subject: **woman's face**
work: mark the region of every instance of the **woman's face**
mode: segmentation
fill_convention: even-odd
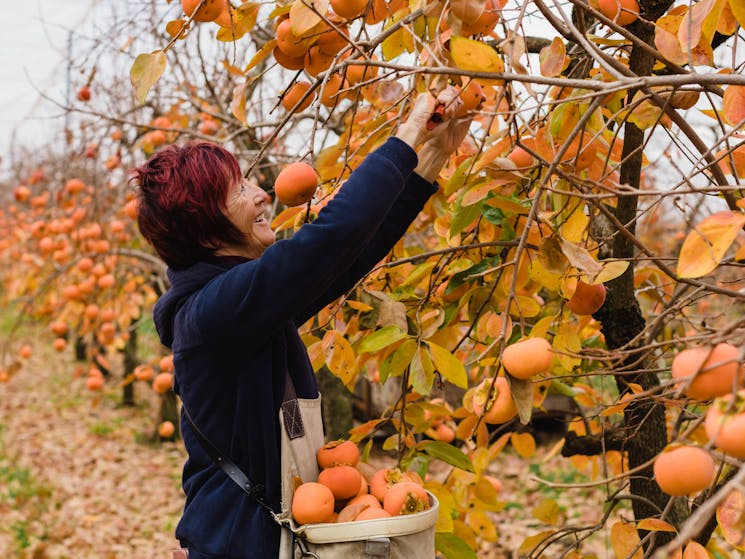
[[[266,208],[265,203],[272,201],[268,194],[258,186],[253,179],[242,178],[242,180],[234,184],[228,193],[226,202],[227,216],[230,220],[248,239],[244,254],[252,258],[260,255],[266,248],[274,243],[276,238],[265,215]]]

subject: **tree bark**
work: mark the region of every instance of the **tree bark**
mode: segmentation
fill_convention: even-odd
[[[130,331],[130,336],[125,345],[123,352],[123,375],[125,378],[130,374],[138,364],[137,351],[138,346],[137,329],[138,319],[132,323]],[[124,384],[122,391],[122,406],[135,406],[134,385],[133,381]]]
[[[327,441],[343,438],[348,438],[349,432],[353,425],[352,397],[350,393],[341,381],[324,367],[318,371],[319,387],[322,397],[322,411],[325,435]]]
[[[635,254],[634,247],[629,237],[621,231],[615,230],[609,256],[622,259],[629,259],[631,263],[625,273],[607,284],[608,291],[605,305],[594,315],[600,322],[608,348],[612,350],[626,346],[644,330],[645,322],[635,295],[633,258]],[[668,443],[664,405],[650,398],[632,400],[624,412],[627,435],[625,446],[629,468],[634,469],[651,461]],[[630,493],[644,498],[631,500],[636,520],[659,516],[666,507],[670,498],[656,485],[650,464],[630,478]],[[624,138],[620,182],[638,188],[640,184],[644,132],[634,124],[627,122],[624,127]],[[645,372],[633,373],[645,368],[638,356],[631,356],[616,369],[616,382],[621,395],[629,391],[629,383],[639,384],[645,392],[659,387],[660,381],[656,374]],[[628,234],[633,235],[638,202],[637,195],[619,195],[616,207],[613,212],[618,221],[624,225]],[[633,46],[628,67],[638,76],[651,75],[654,62],[653,57],[641,49]],[[681,525],[690,512],[686,504],[677,500],[668,512],[666,520],[677,526]],[[653,21],[669,7],[670,2],[649,0],[644,2],[642,11]],[[639,38],[651,44],[654,38],[654,27],[642,21],[638,21],[629,27]],[[670,534],[661,532],[648,540],[645,547],[647,555],[673,539]],[[642,531],[639,536],[643,538],[648,534]],[[635,92],[629,90],[629,100]]]

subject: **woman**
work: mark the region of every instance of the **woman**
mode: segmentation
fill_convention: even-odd
[[[154,320],[162,343],[174,350],[175,388],[196,428],[249,478],[261,500],[279,512],[283,473],[287,480],[289,464],[285,464],[284,433],[277,414],[291,387],[299,400],[317,401],[319,388],[297,327],[350,288],[391,250],[434,191],[439,170],[466,134],[469,121],[451,119],[461,103],[454,88],[447,88],[435,98],[427,93],[419,95],[409,117],[385,143],[367,157],[313,222],[304,226],[289,239],[277,242],[264,215],[268,199],[264,191],[242,177],[237,161],[222,148],[205,142],[166,147],[134,171],[133,180],[139,188],[139,228],[168,266],[171,286],[155,305]],[[280,528],[266,509],[228,477],[206,450],[182,412],[182,433],[188,457],[182,476],[187,505],[175,533],[190,559],[230,559],[279,558]],[[436,102],[445,106],[444,121],[428,131]],[[312,443],[320,446],[317,435]]]

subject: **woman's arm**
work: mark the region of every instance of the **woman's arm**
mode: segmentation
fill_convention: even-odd
[[[325,306],[350,289],[381,260],[388,254],[395,244],[405,233],[408,227],[421,210],[428,199],[436,190],[435,182],[439,176],[440,171],[452,153],[462,142],[470,125],[471,118],[449,120],[439,128],[438,133],[427,140],[418,152],[418,164],[414,172],[407,180],[406,187],[366,249],[345,273],[341,274],[317,300],[313,301],[294,317],[298,327]],[[450,104],[449,111],[455,112],[459,105],[459,99],[449,99],[446,95],[441,97],[441,102]],[[403,137],[414,132],[403,130],[398,133]]]
[[[406,181],[406,186],[376,233],[360,255],[344,273],[340,274],[318,299],[313,301],[294,317],[298,327],[325,306],[350,289],[379,262],[388,254],[405,233],[411,223],[421,211],[426,201],[436,192],[437,187],[413,172]]]

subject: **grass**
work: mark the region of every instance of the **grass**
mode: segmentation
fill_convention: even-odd
[[[27,510],[32,510],[38,513],[48,508],[52,495],[51,489],[37,482],[28,468],[14,466],[15,460],[6,453],[2,438],[3,427],[0,423],[0,510],[5,506],[12,510],[23,508]],[[31,529],[27,520],[17,520],[9,525],[13,540],[14,549],[16,557],[26,557],[24,551],[30,547],[32,542]]]

